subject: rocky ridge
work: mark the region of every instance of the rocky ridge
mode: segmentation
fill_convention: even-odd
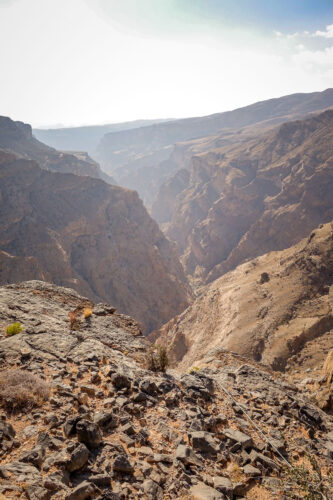
[[[1,284],[19,281],[23,279],[40,279],[73,288],[94,300],[111,302],[123,313],[131,314],[141,322],[146,333],[167,321],[186,307],[191,299],[192,295],[178,258],[175,245],[169,242],[148,214],[136,192],[107,184],[101,180],[85,176],[52,172],[41,169],[35,162],[24,159],[17,159],[14,155],[0,152],[0,274]]]
[[[14,321],[20,321],[24,331],[0,340],[0,402],[1,410],[0,493],[6,498],[26,498],[30,500],[141,499],[193,499],[197,500],[303,498],[310,492],[317,498],[330,498],[329,476],[332,472],[333,442],[333,420],[307,399],[302,390],[257,363],[219,349],[213,351],[188,373],[152,373],[143,365],[147,352],[147,342],[134,321],[115,312],[113,307],[103,304],[93,304],[73,291],[36,281],[0,287],[0,326],[2,330]],[[16,391],[12,390],[9,398],[3,400],[3,393],[13,376],[29,380],[35,376],[36,387],[44,388],[43,396],[28,410],[18,408],[13,412]],[[78,323],[71,329],[69,319],[75,310]],[[83,316],[84,308],[90,308],[90,315]],[[303,476],[306,470],[312,475]]]
[[[37,162],[41,168],[51,171],[65,173],[72,173],[78,175],[84,175],[102,179],[111,184],[116,183],[113,179],[100,169],[100,166],[85,153],[77,152],[70,153],[56,150],[44,144],[36,139],[32,134],[32,129],[30,125],[19,121],[14,121],[7,117],[0,116],[0,149],[16,155],[15,157],[33,160]]]

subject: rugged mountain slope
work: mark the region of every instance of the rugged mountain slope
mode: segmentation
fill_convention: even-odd
[[[34,160],[38,162],[41,168],[52,171],[66,173],[73,173],[79,175],[87,175],[92,177],[101,178],[107,182],[114,183],[111,177],[101,171],[99,165],[87,155],[83,153],[75,152],[72,154],[58,151],[38,141],[32,134],[31,126],[22,122],[14,121],[6,117],[0,117],[0,149],[14,153],[19,157]]]
[[[147,342],[132,319],[113,313],[110,306],[92,304],[71,290],[34,281],[0,288],[0,331],[13,321],[20,321],[24,331],[8,338],[0,337],[0,405],[2,409],[0,455],[0,492],[5,498],[71,500],[95,498],[99,500],[141,499],[150,500],[196,499],[235,500],[239,498],[259,499],[305,498],[309,493],[316,498],[330,498],[328,477],[331,472],[332,457],[333,419],[307,400],[303,391],[256,363],[247,362],[244,358],[216,350],[191,373],[152,373],[143,366],[147,352]],[[74,310],[79,311],[88,306],[93,310],[91,316],[85,320],[81,312],[75,331],[70,329],[68,314]]]
[[[174,197],[171,187],[162,199],[165,209],[169,206],[168,197],[174,200],[174,216],[166,231],[167,236],[178,243],[186,271],[198,282],[210,282],[244,261],[269,251],[283,249],[297,242],[321,222],[326,222],[333,218],[333,109],[305,120],[285,123],[273,131],[246,142],[240,146],[230,145],[193,158],[190,174],[185,180],[188,186]]]
[[[333,106],[333,88],[325,91],[308,94],[295,94],[265,101],[231,111],[203,117],[185,119],[156,124],[146,127],[106,134],[101,140],[96,152],[96,157],[104,170],[114,177],[119,184],[132,188],[138,188],[140,195],[148,206],[152,204],[160,185],[177,170],[186,166],[184,163],[175,162],[172,154],[175,143],[220,133],[220,141],[232,131],[260,123],[264,127],[289,120]]]
[[[141,127],[148,126],[154,123],[158,123],[167,120],[135,120],[135,121],[102,125],[89,126],[71,127],[48,129],[33,129],[33,133],[36,138],[46,144],[58,150],[79,150],[86,151],[93,156],[97,146],[102,137],[107,133]]]
[[[2,283],[27,279],[42,278],[60,285],[70,286],[94,299],[112,302],[122,312],[131,314],[143,323],[145,332],[168,320],[188,305],[191,294],[173,245],[163,235],[154,221],[150,218],[136,192],[109,185],[98,179],[70,174],[58,174],[40,169],[35,162],[15,158],[5,153],[0,161],[0,243],[2,267],[0,273]],[[23,268],[24,272],[21,276],[18,270]]]
[[[190,307],[154,334],[155,338],[162,337],[169,343],[172,354],[182,368],[187,368],[202,357],[206,356],[209,350],[216,347],[221,347],[258,360],[277,370],[301,369],[306,370],[322,366],[329,350],[333,348],[333,222],[318,227],[308,238],[303,240],[297,245],[283,251],[269,253],[239,266],[233,271],[226,274],[209,285]]]

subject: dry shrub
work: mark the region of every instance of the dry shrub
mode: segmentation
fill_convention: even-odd
[[[333,350],[331,350],[328,354],[324,363],[323,368],[324,373],[327,375],[328,380],[328,384],[330,384],[333,378]]]
[[[0,406],[11,412],[22,410],[29,410],[34,407],[42,405],[49,397],[49,386],[45,381],[29,372],[18,369],[13,369],[0,372]]]
[[[92,316],[92,312],[93,312],[91,308],[86,307],[85,309],[84,307],[83,316],[84,314],[84,319],[87,320]]]
[[[70,325],[70,329],[73,330],[78,330],[80,327],[79,310],[69,311],[68,316]]]
[[[153,346],[148,350],[146,360],[146,367],[150,370],[156,372],[165,372],[170,363],[168,353],[167,346],[164,344],[158,344]]]

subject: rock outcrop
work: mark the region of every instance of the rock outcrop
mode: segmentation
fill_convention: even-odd
[[[111,184],[115,183],[113,179],[101,170],[98,164],[85,153],[76,152],[70,153],[55,150],[39,141],[33,136],[31,126],[22,122],[14,121],[7,117],[0,116],[0,149],[5,150],[10,153],[14,153],[17,157],[36,161],[44,169],[51,171],[66,173],[71,173],[99,178]]]
[[[177,143],[205,137],[219,135],[216,139],[219,144],[235,140],[242,140],[243,128],[251,126],[264,128],[326,109],[333,106],[333,89],[328,89],[324,91],[306,94],[295,94],[255,103],[251,105],[230,111],[207,116],[170,121],[123,131],[119,131],[105,134],[101,140],[94,156],[108,174],[112,175],[119,184],[137,190],[148,208],[152,205],[162,183],[166,181],[179,169],[186,167],[187,162],[179,161],[174,147]],[[191,149],[191,145],[187,145],[184,150]],[[235,133],[235,138],[229,137]],[[189,155],[184,151],[184,157]]]
[[[319,227],[297,245],[283,251],[269,253],[241,265],[209,285],[187,310],[153,334],[154,338],[163,338],[170,346],[170,352],[181,368],[187,369],[214,348],[223,348],[259,361],[276,370],[306,374],[308,370],[313,373],[322,367],[329,351],[333,346],[333,222]]]
[[[259,364],[217,349],[189,373],[154,373],[146,369],[147,342],[134,320],[115,313],[112,307],[101,304],[96,306],[73,291],[35,281],[0,288],[0,330],[16,320],[22,324],[23,330],[15,335],[0,339],[0,406],[2,413],[0,424],[0,493],[6,498],[70,500],[95,498],[99,500],[114,499],[172,500],[178,498],[208,499],[267,498],[303,498],[310,493],[329,498],[329,479],[332,461],[333,420],[308,399],[302,390]],[[69,313],[78,312],[76,329],[70,329]],[[82,311],[88,307],[91,311],[89,317],[84,317]]]
[[[154,221],[150,218],[136,192],[109,185],[100,180],[89,177],[55,173],[43,170],[34,162],[17,158],[7,153],[0,153],[0,278],[2,284],[25,279],[42,279],[61,285],[71,287],[95,300],[111,302],[122,312],[130,314],[142,322],[145,332],[149,332],[183,310],[189,304],[191,293],[174,247],[163,235]]]
[[[173,218],[166,228],[167,236],[178,243],[186,272],[192,276],[194,283],[209,283],[246,260],[273,250],[281,250],[298,242],[315,227],[332,219],[333,215],[333,109],[307,119],[285,123],[272,131],[238,145],[233,144],[193,157],[189,178],[185,178],[185,189],[178,193],[170,180],[160,204],[166,212],[173,202]]]

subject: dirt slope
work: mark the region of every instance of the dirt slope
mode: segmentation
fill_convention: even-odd
[[[241,265],[204,288],[201,294],[188,309],[153,334],[153,338],[161,338],[168,343],[175,360],[185,370],[215,347],[222,347],[261,362],[277,370],[300,369],[300,365],[304,364],[304,370],[322,366],[329,350],[333,347],[333,224],[329,223],[319,227],[297,245],[283,251],[269,253]],[[307,359],[306,363],[300,362],[303,357]]]

